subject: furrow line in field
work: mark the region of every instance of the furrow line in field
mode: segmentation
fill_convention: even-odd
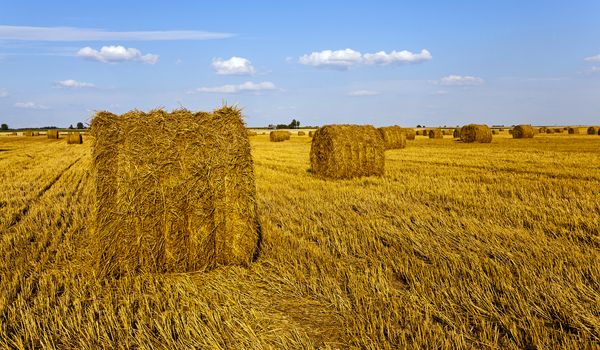
[[[30,207],[44,195],[65,173],[81,159],[81,157],[70,164],[37,193],[35,197],[28,202],[20,211],[16,213],[6,226],[0,232],[0,234],[13,227],[19,223],[22,219],[29,211]]]

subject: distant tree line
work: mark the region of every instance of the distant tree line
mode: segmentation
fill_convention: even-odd
[[[83,122],[78,122],[75,128],[72,124],[67,128],[70,129],[85,129],[86,127]],[[28,130],[35,129],[60,129],[56,126],[42,126],[44,127],[36,128],[23,128]],[[1,124],[0,125],[0,131],[6,131],[10,130],[9,124],[3,123]]]

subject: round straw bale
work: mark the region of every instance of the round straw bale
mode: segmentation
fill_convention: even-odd
[[[556,133],[562,133],[564,130],[561,128],[555,128],[552,130]]]
[[[513,128],[512,134],[513,138],[533,138],[534,136],[534,128],[529,125],[518,125]]]
[[[509,129],[508,132],[511,136],[513,133],[513,129]]]
[[[177,110],[170,113],[157,109],[148,113],[134,111],[118,116],[105,112],[97,113],[91,124],[91,133],[94,137],[92,159],[95,188],[95,212],[94,241],[101,275],[118,275],[143,272],[184,272],[201,270],[224,264],[246,265],[254,259],[260,239],[260,228],[256,206],[256,193],[250,143],[240,110],[230,107],[224,107],[211,113],[195,114],[186,110]]]
[[[385,147],[383,139],[377,129],[369,125],[326,125],[316,131],[312,140],[310,154],[311,170],[316,176],[324,178],[341,179],[384,174],[384,153]]]
[[[587,130],[587,134],[592,135],[597,135],[600,129],[600,127],[596,126],[590,126]]]
[[[492,134],[495,135],[499,134],[499,131],[495,129],[492,129]]]
[[[454,128],[453,134],[453,138],[460,138],[461,129],[456,128],[455,130]]]
[[[55,129],[51,129],[47,131],[47,138],[50,139],[58,139],[60,138],[59,133],[59,131]]]
[[[486,125],[472,124],[468,124],[461,128],[460,138],[462,142],[470,143],[474,142],[485,143],[490,143],[492,140],[492,132],[490,128]]]
[[[546,133],[547,128],[545,127],[541,127],[538,129],[538,133]]]
[[[305,132],[303,131],[298,131],[297,135],[300,136],[305,136]]]
[[[81,144],[83,143],[83,139],[81,133],[77,132],[69,132],[67,136],[67,144]]]
[[[309,131],[308,136],[312,138],[314,135],[314,131]]]
[[[290,138],[291,134],[289,131],[271,131],[270,134],[270,141],[273,142],[280,142],[291,139]]]
[[[406,135],[403,131],[402,128],[396,125],[396,126],[383,127],[377,128],[384,142],[385,149],[400,149],[405,148],[406,144]]]
[[[569,127],[568,130],[568,134],[580,134],[580,128],[576,127]]]
[[[415,140],[415,138],[416,134],[414,129],[410,128],[401,128],[402,132],[404,132],[406,136],[406,140]]]
[[[439,129],[432,129],[431,131],[430,129],[428,134],[430,139],[441,139],[443,138],[443,134],[441,130]]]
[[[34,133],[31,131],[24,131],[23,134],[23,136],[30,137],[34,136]]]
[[[547,128],[545,132],[547,133],[545,134],[551,134],[555,133],[554,129],[550,128]]]
[[[247,132],[248,136],[257,136],[257,132],[248,130]]]

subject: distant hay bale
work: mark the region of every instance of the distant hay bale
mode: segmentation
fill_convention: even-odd
[[[17,132],[12,132],[8,134],[11,136],[18,136]]]
[[[308,136],[312,138],[314,135],[314,131],[309,131]]]
[[[396,125],[396,126],[383,127],[377,128],[384,142],[385,149],[401,149],[406,147],[406,135],[403,131],[402,128]]]
[[[492,134],[495,135],[499,134],[499,131],[495,129],[492,129]]]
[[[555,128],[553,129],[554,133],[562,133],[564,130],[561,128]]]
[[[546,133],[547,128],[545,127],[541,127],[538,129],[538,133]]]
[[[461,141],[467,143],[471,143],[475,142],[482,143],[490,143],[492,140],[492,132],[490,128],[486,125],[481,124],[469,124],[461,127],[460,137]]]
[[[509,129],[508,132],[511,136],[513,133],[513,129]]]
[[[428,134],[430,139],[441,139],[443,138],[443,134],[441,130],[439,129],[432,129],[431,131],[430,129]]]
[[[83,142],[83,138],[80,132],[70,132],[67,136],[67,144],[82,144]]]
[[[305,132],[303,131],[298,131],[297,135],[300,136],[305,136]]]
[[[555,133],[554,129],[550,128],[548,128],[545,130],[546,134],[551,134]]]
[[[534,136],[534,128],[530,125],[518,125],[513,128],[512,134],[513,138],[518,138],[516,139],[525,138],[533,138]]]
[[[384,142],[378,130],[369,125],[328,125],[320,128],[316,131],[312,140],[310,153],[311,171],[317,176],[325,178],[342,179],[375,175],[383,175],[385,158],[384,153],[385,147]]]
[[[257,250],[260,232],[256,203],[256,193],[250,143],[240,111],[231,107],[224,107],[211,113],[193,113],[187,110],[177,110],[170,113],[157,109],[148,113],[132,111],[120,116],[105,112],[97,113],[91,124],[91,133],[94,137],[92,156],[95,196],[94,249],[101,275],[119,276],[123,274],[147,272],[184,272],[201,270],[224,264],[246,265],[251,262]]]
[[[415,140],[416,133],[414,129],[410,128],[401,128],[402,132],[405,134],[406,140]]]
[[[587,133],[587,129],[586,128],[576,127],[569,127],[568,130],[568,134],[583,134]]]
[[[23,136],[30,137],[36,136],[35,135],[33,131],[25,131],[24,133],[23,131]]]
[[[600,130],[600,127],[596,126],[590,126],[587,130],[587,134],[590,135],[597,135]]]
[[[47,138],[50,139],[59,139],[59,131],[55,129],[52,129],[47,131]]]
[[[291,134],[289,131],[271,131],[270,134],[270,141],[273,142],[280,142],[291,139],[290,138]]]
[[[456,128],[455,130],[454,128],[453,134],[453,138],[460,138],[461,129]]]
[[[257,136],[258,134],[257,132],[253,131],[249,131],[251,130],[247,131],[248,136]]]

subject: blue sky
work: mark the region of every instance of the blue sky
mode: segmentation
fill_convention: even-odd
[[[249,127],[288,122],[294,117],[306,125],[334,123],[368,123],[378,125],[456,125],[472,122],[495,124],[600,124],[600,1],[370,1],[308,1],[296,2],[254,1],[203,2],[197,1],[0,1],[0,122],[16,127],[54,125],[63,126],[89,120],[96,109],[120,113],[133,109],[186,107],[195,110],[211,110],[225,102],[242,106]]]

